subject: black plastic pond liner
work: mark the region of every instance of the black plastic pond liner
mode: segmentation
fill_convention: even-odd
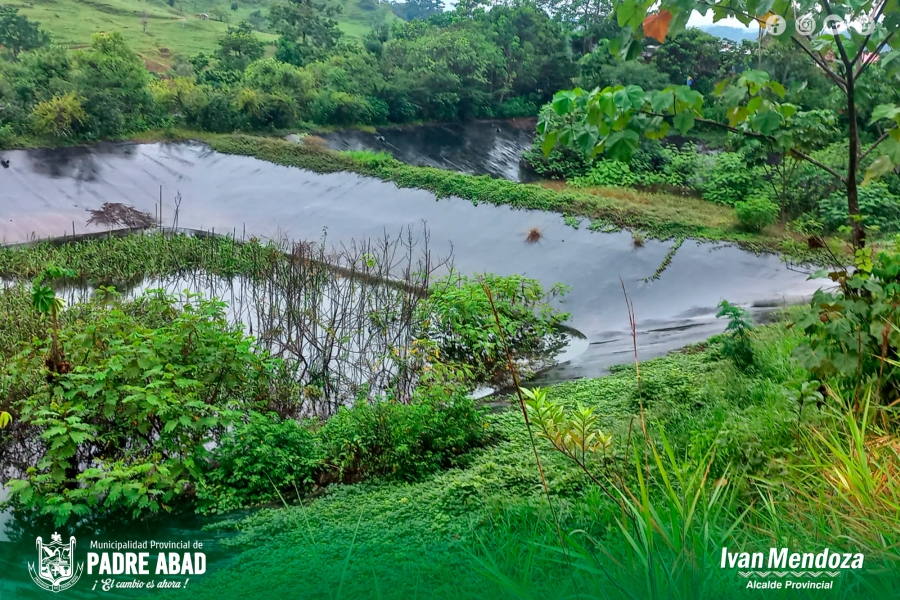
[[[811,296],[821,283],[807,280],[809,274],[788,268],[776,255],[747,253],[733,245],[684,240],[658,278],[652,279],[676,242],[647,239],[643,247],[635,248],[630,232],[590,232],[586,220],[577,229],[567,224],[560,214],[473,203],[456,197],[438,200],[428,190],[400,189],[391,183],[348,173],[320,174],[241,156],[223,155],[197,143],[113,144],[52,150],[6,152],[12,167],[0,172],[0,242],[17,243],[62,236],[62,242],[91,232],[107,236],[106,228],[86,223],[93,211],[110,202],[122,203],[146,214],[162,216],[162,224],[202,232],[230,233],[236,237],[320,239],[326,229],[329,242],[335,244],[396,234],[405,228],[429,229],[433,253],[453,256],[455,268],[465,274],[491,272],[503,275],[519,274],[540,280],[546,288],[559,282],[572,288],[558,305],[572,315],[568,324],[584,334],[589,343],[586,351],[550,375],[547,381],[595,375],[611,365],[631,361],[631,338],[619,279],[623,280],[634,303],[642,359],[660,355],[723,331],[725,325],[715,318],[717,304],[724,299],[749,308],[756,318]],[[531,245],[524,241],[531,228],[540,229],[542,239]],[[182,197],[176,220],[175,195]]]

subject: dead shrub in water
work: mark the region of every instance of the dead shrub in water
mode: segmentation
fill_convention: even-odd
[[[326,418],[361,395],[374,397],[391,388],[397,400],[404,402],[410,398],[418,382],[422,360],[413,350],[417,333],[414,320],[418,305],[426,298],[435,272],[450,267],[450,259],[436,259],[430,254],[428,231],[418,240],[408,228],[400,235],[329,247],[324,238],[319,242],[281,242],[286,260],[273,260],[242,294],[242,320],[251,324],[259,344],[271,354],[284,360],[300,392],[299,414]]]
[[[525,241],[526,243],[531,244],[538,242],[542,237],[542,233],[539,227],[533,227],[528,230]]]
[[[149,214],[138,210],[131,206],[125,205],[121,203],[104,203],[100,209],[87,209],[91,216],[87,223],[88,225],[93,224],[111,226],[123,226],[133,228],[145,228],[153,225],[153,217]]]

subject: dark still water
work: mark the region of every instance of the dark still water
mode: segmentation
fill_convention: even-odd
[[[335,150],[365,150],[389,152],[397,159],[408,164],[435,167],[476,175],[485,174],[514,181],[534,181],[535,175],[520,165],[523,151],[531,147],[534,137],[536,119],[532,118],[461,122],[401,127],[378,128],[375,133],[353,130],[343,130],[319,135]]]
[[[572,287],[560,306],[572,315],[569,324],[586,336],[585,350],[549,375],[551,380],[600,375],[607,366],[631,361],[631,338],[621,284],[622,279],[634,304],[642,359],[657,356],[722,331],[725,324],[715,318],[716,306],[723,298],[749,308],[758,318],[786,303],[796,302],[812,293],[820,283],[807,280],[807,273],[789,269],[775,255],[756,255],[731,245],[685,241],[659,280],[643,281],[655,272],[674,242],[648,240],[644,247],[634,248],[629,232],[599,233],[588,231],[586,221],[578,230],[565,224],[562,215],[481,204],[455,198],[437,200],[433,194],[347,173],[319,174],[244,157],[219,154],[200,144],[104,144],[92,147],[2,153],[11,166],[0,171],[0,240],[10,243],[45,237],[104,230],[101,226],[86,224],[90,209],[98,209],[104,202],[122,202],[154,216],[163,187],[163,222],[174,224],[173,196],[182,194],[178,226],[266,237],[285,236],[295,240],[320,240],[325,228],[330,242],[338,243],[397,234],[409,226],[422,235],[427,226],[432,253],[453,256],[455,267],[465,273],[521,274],[538,279],[547,286],[560,282]],[[539,243],[525,243],[528,230],[537,227],[542,233]]]

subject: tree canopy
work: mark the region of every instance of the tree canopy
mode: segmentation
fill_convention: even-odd
[[[13,55],[17,55],[24,51],[31,50],[46,45],[50,38],[33,23],[23,16],[18,14],[18,10],[14,8],[0,5],[0,47],[10,51]]]
[[[588,91],[578,88],[557,93],[552,104],[557,115],[566,118],[561,126],[543,120],[538,127],[546,153],[558,142],[592,156],[602,153],[626,161],[637,148],[642,135],[658,139],[673,127],[686,134],[698,123],[711,124],[765,143],[772,151],[813,164],[840,182],[846,193],[855,246],[864,245],[865,229],[859,214],[859,187],[900,165],[900,105],[893,103],[875,105],[867,122],[860,116],[860,102],[876,61],[883,72],[893,76],[900,67],[900,36],[895,35],[900,27],[900,5],[894,0],[872,0],[865,2],[831,2],[827,0],[740,2],[721,0],[714,2],[664,0],[658,4],[651,1],[624,0],[616,4],[615,14],[621,33],[606,45],[611,52],[624,60],[641,55],[646,36],[661,42],[682,32],[693,10],[718,20],[732,16],[745,24],[764,22],[774,15],[789,15],[786,29],[772,43],[792,46],[825,75],[839,95],[843,118],[841,123],[848,142],[846,170],[836,170],[804,152],[802,141],[809,124],[798,118],[798,106],[786,99],[786,86],[762,69],[750,69],[724,77],[713,89],[725,110],[722,120],[705,118],[705,95],[686,84],[669,86],[658,90],[645,90],[637,85],[614,86]],[[829,28],[801,35],[793,15],[809,13],[820,24],[833,17],[851,24],[848,36]],[[861,163],[870,156],[874,158],[862,176]],[[669,53],[663,53],[661,60],[669,60]]]

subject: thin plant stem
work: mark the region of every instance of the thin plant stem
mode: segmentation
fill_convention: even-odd
[[[571,564],[567,546],[564,540],[560,526],[558,513],[552,501],[549,488],[534,436],[524,397],[522,393],[518,374],[500,322],[499,313],[497,309],[489,286],[483,283],[482,284],[490,304],[500,339],[504,349],[516,392],[518,401],[529,436],[530,443],[548,504],[553,518],[556,534],[571,574]]]

